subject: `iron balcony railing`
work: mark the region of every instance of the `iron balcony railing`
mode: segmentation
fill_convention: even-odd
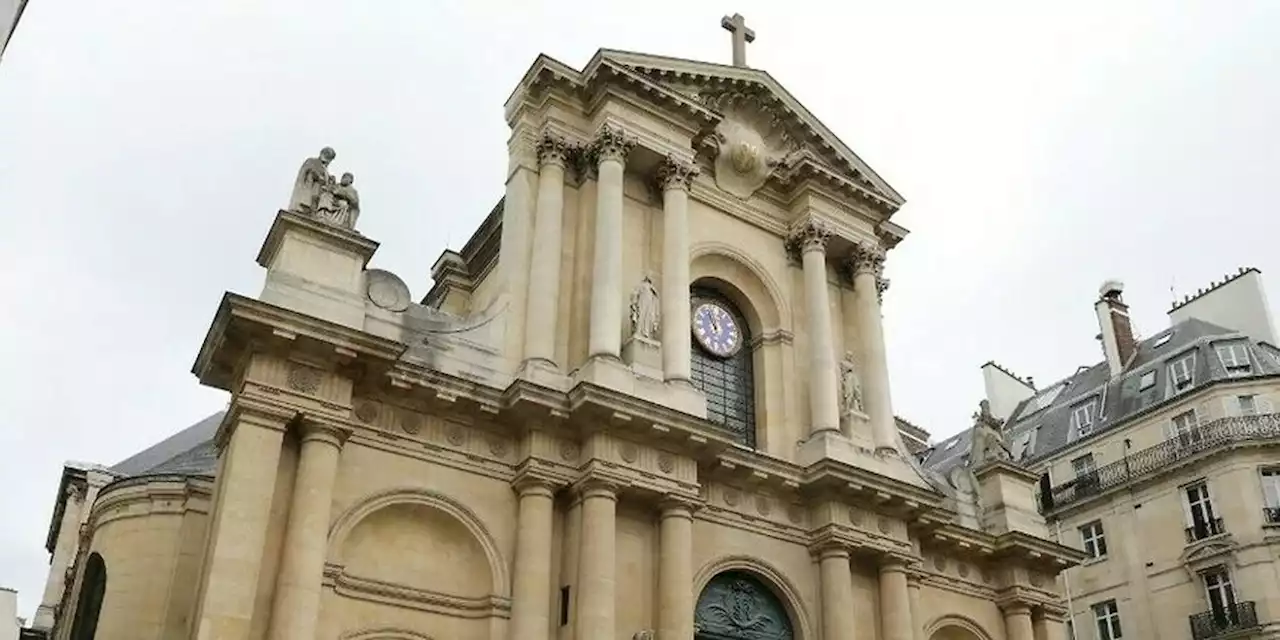
[[[1225,526],[1222,518],[1213,518],[1208,520],[1196,521],[1193,526],[1185,528],[1185,534],[1187,543],[1192,543],[1213,536],[1221,534],[1225,532]]]
[[[1207,422],[1157,445],[1127,455],[1122,459],[1097,468],[1093,472],[1079,476],[1073,480],[1048,488],[1041,493],[1041,508],[1045,512],[1085,500],[1112,488],[1152,474],[1174,463],[1223,446],[1280,437],[1280,414],[1226,417]]]
[[[1265,507],[1263,510],[1264,522],[1267,524],[1280,524],[1280,507]]]
[[[1193,640],[1208,640],[1236,632],[1255,628],[1259,626],[1254,602],[1237,602],[1225,608],[1199,613],[1189,617]]]

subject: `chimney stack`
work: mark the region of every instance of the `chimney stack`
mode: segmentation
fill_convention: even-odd
[[[1104,282],[1099,291],[1100,297],[1095,306],[1101,332],[1104,354],[1113,377],[1122,372],[1137,350],[1127,306],[1122,299],[1123,283],[1117,280],[1109,280]]]

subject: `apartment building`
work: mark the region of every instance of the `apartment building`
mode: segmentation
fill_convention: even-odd
[[[992,362],[982,367],[990,413],[1000,420],[1009,457],[1041,474],[1041,509],[1060,542],[1084,550],[1090,559],[1059,577],[1069,604],[1071,637],[1078,640],[1280,638],[1280,396],[1280,353],[1259,270],[1246,268],[1179,302],[1169,311],[1170,327],[1143,340],[1136,339],[1120,282],[1105,282],[1095,305],[1104,359],[1043,387]],[[941,468],[963,462],[968,457],[970,433],[966,432],[937,444],[923,459],[926,467]]]

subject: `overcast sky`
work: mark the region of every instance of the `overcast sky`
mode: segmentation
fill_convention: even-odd
[[[1280,167],[1280,1],[1154,1],[1043,3],[978,1],[817,3],[738,0],[734,3],[645,0],[626,13],[601,2],[248,2],[33,0],[0,66],[0,568],[0,584],[20,589],[23,616],[34,612],[48,569],[42,546],[62,462],[73,459],[111,464],[222,407],[225,394],[202,388],[188,371],[224,290],[256,295],[263,276],[253,259],[276,210],[286,203],[299,162],[327,143],[339,152],[334,168],[355,172],[362,199],[361,231],[383,243],[374,263],[402,275],[419,298],[430,286],[429,267],[445,246],[459,247],[502,194],[506,156],[502,103],[539,51],[579,68],[601,46],[728,63],[730,38],[718,25],[722,13],[742,12],[759,37],[747,52],[750,65],[768,70],[909,200],[894,220],[914,232],[889,256],[886,325],[895,411],[942,437],[965,427],[983,392],[978,366],[991,359],[1046,383],[1101,358],[1092,303],[1104,278],[1121,277],[1143,336],[1164,328],[1173,288],[1180,296],[1246,264],[1264,270],[1271,301],[1280,301],[1276,189]]]

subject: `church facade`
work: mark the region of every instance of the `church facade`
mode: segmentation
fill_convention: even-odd
[[[994,454],[943,477],[920,466],[912,452],[921,432],[894,419],[881,322],[885,256],[907,233],[890,219],[905,200],[768,74],[745,66],[746,29],[738,16],[724,22],[735,35],[734,66],[602,49],[580,70],[541,55],[507,101],[509,173],[503,198],[461,251],[446,251],[433,267],[434,285],[418,303],[398,275],[369,266],[379,244],[355,229],[358,201],[349,175],[338,183],[328,172],[332,149],[304,163],[288,208],[275,217],[257,259],[267,275],[258,296],[224,295],[192,369],[202,383],[229,392],[229,409],[123,468],[68,473],[49,541],[55,564],[42,610],[55,638],[598,640],[631,638],[745,640],[1062,640],[1065,610],[1055,577],[1084,554],[1050,541],[1035,502],[1037,476]]]

